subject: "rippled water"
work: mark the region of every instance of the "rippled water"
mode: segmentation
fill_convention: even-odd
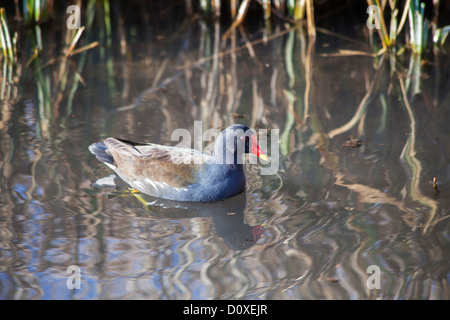
[[[450,235],[449,204],[450,174],[450,103],[449,60],[440,54],[422,68],[421,93],[414,96],[407,80],[404,95],[391,61],[376,61],[370,56],[333,56],[338,49],[371,51],[363,40],[348,40],[319,32],[315,43],[299,29],[287,30],[277,25],[270,35],[258,30],[236,31],[228,41],[220,38],[226,27],[193,19],[163,31],[150,26],[142,33],[136,31],[138,22],[126,21],[113,26],[116,35],[125,30],[126,43],[116,40],[73,57],[85,84],[68,79],[68,88],[58,89],[58,63],[42,70],[52,90],[44,97],[35,72],[26,77],[15,100],[3,102],[0,126],[0,299],[425,299],[448,299],[450,294]],[[170,134],[179,127],[193,131],[195,121],[202,121],[204,130],[242,123],[257,129],[279,130],[280,170],[275,175],[260,175],[260,165],[247,165],[247,193],[227,200],[208,204],[190,204],[165,201],[129,192],[126,188],[97,188],[91,184],[113,172],[88,152],[88,145],[110,136],[174,145]],[[74,265],[80,267],[80,289],[69,289],[67,267]],[[368,266],[380,267],[380,288],[370,288]],[[403,80],[408,78],[409,55],[396,62]],[[341,147],[352,136],[362,140],[362,146],[354,148]],[[97,39],[93,31],[84,40],[86,44]],[[432,187],[433,176],[438,178],[439,194]]]

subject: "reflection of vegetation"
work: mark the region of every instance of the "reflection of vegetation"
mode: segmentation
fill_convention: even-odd
[[[416,118],[406,95],[405,85],[403,79],[399,79],[400,86],[403,96],[405,106],[410,122],[410,135],[408,138],[400,157],[406,165],[411,176],[410,175],[408,190],[412,199],[430,209],[427,213],[428,217],[424,223],[420,225],[424,228],[423,232],[426,233],[437,213],[437,209],[438,209],[436,201],[422,194],[419,186],[422,169],[422,165],[419,160],[415,156],[417,152],[416,148],[417,130]],[[418,225],[412,225],[413,229]]]
[[[366,277],[364,258],[367,248],[383,248],[383,230],[391,224],[378,225],[370,220],[387,216],[386,221],[403,223],[391,234],[403,234],[421,227],[428,235],[440,218],[439,203],[420,189],[430,166],[422,158],[419,129],[420,115],[427,111],[415,109],[415,99],[421,92],[421,81],[428,66],[423,60],[428,52],[430,41],[417,36],[421,31],[414,31],[414,40],[422,43],[421,55],[408,53],[419,50],[401,42],[400,35],[410,38],[408,16],[421,15],[421,6],[388,12],[387,1],[375,2],[384,5],[385,16],[391,14],[391,23],[383,30],[386,51],[343,48],[346,42],[340,42],[337,53],[323,52],[324,39],[312,35],[313,20],[303,22],[313,1],[229,1],[236,9],[229,23],[223,24],[223,19],[196,15],[195,1],[176,1],[166,8],[158,8],[157,1],[133,1],[143,10],[134,10],[131,19],[123,9],[128,3],[90,0],[82,3],[83,27],[77,30],[52,29],[43,14],[23,13],[26,28],[15,27],[2,10],[2,88],[2,118],[0,122],[2,161],[1,187],[5,195],[22,161],[31,165],[24,169],[30,184],[24,185],[26,200],[32,202],[38,192],[56,204],[47,211],[95,220],[89,231],[99,243],[108,239],[107,226],[99,219],[107,219],[113,203],[93,194],[86,177],[92,174],[84,145],[108,134],[145,135],[149,128],[161,138],[165,132],[188,125],[194,120],[202,120],[205,127],[223,127],[234,120],[255,127],[280,129],[281,185],[276,177],[267,176],[260,179],[249,179],[249,183],[263,183],[253,187],[247,214],[248,220],[265,221],[274,245],[264,247],[261,252],[269,258],[268,271],[274,262],[280,270],[287,268],[282,259],[272,259],[271,254],[288,252],[290,258],[308,259],[308,273],[293,272],[280,281],[275,274],[267,273],[266,283],[295,290],[307,280],[313,280],[339,269],[334,286],[363,284]],[[21,119],[21,103],[13,105],[22,95],[21,85],[32,86],[37,98],[26,104],[24,122],[28,123],[37,143],[23,144],[21,133],[9,133],[21,123],[10,116]],[[83,156],[67,155],[62,143],[72,143],[71,116],[83,132],[77,132],[80,144],[72,149]],[[92,76],[104,68],[99,80],[106,88],[95,87],[94,100],[79,93],[79,87],[98,80]],[[353,99],[342,97],[334,82],[351,81],[350,74],[364,85],[349,89]],[[341,141],[352,134],[367,141],[360,149],[342,150]],[[356,70],[337,75],[326,63],[338,65],[351,59],[356,61]],[[161,30],[173,23],[182,3],[190,5],[191,14],[170,30]],[[314,252],[313,246],[322,239],[325,250],[330,245],[329,257],[324,268],[317,267],[324,252]],[[342,41],[350,40],[341,34],[330,31],[325,27],[315,28],[320,37]],[[444,43],[449,28],[435,28],[436,58],[442,53],[438,47]],[[28,1],[31,9],[35,3],[53,5],[46,15],[56,17],[64,11],[51,1]],[[263,8],[264,12],[258,32],[250,31],[253,13]],[[204,11],[217,12],[219,4],[224,8],[226,1],[202,1]],[[119,96],[127,105],[119,109],[107,103]],[[209,225],[204,220],[195,229],[210,235]],[[340,277],[354,267],[360,278]],[[189,245],[203,236],[198,234],[183,248],[191,255]],[[432,125],[440,126],[439,111],[430,109],[437,121]],[[344,237],[349,233],[363,243],[353,243]],[[4,202],[20,210],[12,197]],[[436,84],[436,93],[424,92],[437,101],[439,96]],[[417,18],[417,25],[426,30],[424,19]],[[140,83],[142,77],[149,77],[150,86]],[[138,97],[136,103],[128,103],[126,97]],[[330,286],[325,283],[322,291],[329,295]],[[238,14],[239,7],[246,8],[247,14]],[[247,251],[248,257],[254,258],[254,251]],[[86,192],[80,196],[80,183]],[[99,43],[99,50],[88,50]],[[154,22],[159,13],[165,17]],[[132,74],[142,68],[142,74]]]

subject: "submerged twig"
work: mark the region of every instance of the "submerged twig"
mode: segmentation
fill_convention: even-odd
[[[96,41],[92,42],[92,43],[75,50],[71,51],[71,52],[68,56],[67,54],[56,57],[51,59],[45,63],[41,66],[41,69],[44,69],[49,66],[55,63],[59,60],[63,60],[83,52],[96,47],[100,44]],[[28,65],[32,60],[38,56],[38,52],[35,52],[30,60],[27,64]]]
[[[85,26],[83,26],[79,29],[78,29],[67,51],[66,52],[66,56],[69,56],[76,45],[84,30],[85,30]]]
[[[324,57],[343,56],[365,56],[372,57],[372,58],[376,57],[376,54],[368,52],[363,51],[353,50],[339,49],[338,52],[332,53],[323,53],[319,55]]]

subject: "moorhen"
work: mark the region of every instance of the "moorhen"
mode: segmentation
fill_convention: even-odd
[[[195,202],[209,202],[232,197],[244,191],[246,185],[242,159],[244,154],[250,152],[267,161],[267,157],[260,149],[252,132],[246,125],[232,125],[221,132],[216,140],[212,156],[193,149],[166,146],[154,144],[143,144],[115,138],[108,138],[101,142],[94,143],[88,147],[90,152],[111,168],[126,182],[135,189],[149,195],[171,200]]]

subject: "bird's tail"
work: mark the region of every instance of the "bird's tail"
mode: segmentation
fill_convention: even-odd
[[[98,142],[90,145],[88,149],[91,153],[95,155],[97,159],[105,163],[106,164],[114,165],[114,158],[109,154],[107,150],[107,146],[102,142]]]

